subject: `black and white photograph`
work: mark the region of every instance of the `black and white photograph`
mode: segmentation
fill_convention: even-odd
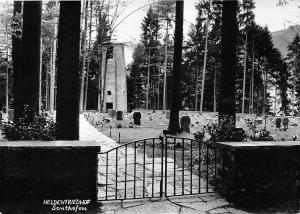
[[[277,214],[300,213],[300,0],[60,0],[0,0],[0,214],[221,214]]]

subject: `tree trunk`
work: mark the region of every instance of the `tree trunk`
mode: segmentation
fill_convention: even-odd
[[[7,25],[9,24],[6,24],[6,85],[5,83],[6,89],[5,88],[6,97],[5,95],[6,99],[6,106],[5,110],[6,108],[6,110],[7,115],[10,107],[9,106],[9,99],[10,101],[9,96],[9,53],[8,36],[8,27]]]
[[[166,37],[166,41],[165,54],[164,71],[163,88],[163,110],[164,114],[167,108],[167,71],[168,55],[168,48],[169,32],[168,28],[169,24],[168,21],[168,17],[167,15],[167,20]]]
[[[85,16],[85,12],[86,8],[85,9],[86,2],[85,4],[86,0],[81,0],[83,1],[82,4],[83,6],[81,10],[81,14],[80,25],[80,29],[84,28],[83,27],[83,24]],[[83,39],[82,41],[84,32],[85,31],[81,30],[80,35],[80,41],[79,48],[81,54]]]
[[[235,127],[235,84],[236,62],[236,54],[237,32],[237,0],[223,0],[222,17],[222,26],[221,33],[222,37],[221,42],[221,78],[219,112],[219,123],[220,127],[227,126],[231,126]]]
[[[217,93],[217,72],[215,67],[214,72],[214,85],[213,83],[214,87],[213,92],[214,93],[213,97],[214,95],[213,100],[213,112],[217,112],[216,107]]]
[[[203,109],[204,93],[205,77],[207,61],[208,42],[208,35],[209,19],[209,10],[207,15],[206,22],[206,31],[205,44],[204,61],[203,69],[202,74],[202,79],[201,90],[200,107],[200,113],[202,113]],[[210,5],[210,2],[209,3]]]
[[[276,115],[277,101],[277,86],[275,86],[275,98],[274,109],[274,113],[273,111],[275,117]]]
[[[250,87],[250,102],[249,113],[253,114],[254,112],[254,101],[253,103],[254,95],[254,37],[253,35],[253,40],[252,45],[253,43],[252,50],[252,67],[251,72]]]
[[[193,110],[197,111],[198,109],[198,85],[199,77],[199,73],[198,66],[199,68],[198,62],[198,58],[197,56],[197,61],[195,75],[195,109]],[[198,54],[197,55],[198,57]]]
[[[103,73],[104,75],[102,68],[103,51],[103,47],[102,45],[103,41],[102,28],[105,28],[101,26],[103,26],[102,17],[102,9],[100,9],[98,13],[98,15],[97,19],[99,24],[95,26],[98,26],[97,31],[99,40],[98,45],[98,49],[100,53],[99,55],[98,62],[99,67],[98,80],[98,110],[99,112],[103,112],[103,95],[102,97],[103,89]],[[102,6],[103,8],[103,5]]]
[[[28,116],[28,122],[34,121],[34,116],[38,115],[39,111],[39,104],[38,106],[39,98],[39,82],[40,60],[40,47],[41,25],[41,1],[24,1],[23,23],[22,52],[23,65],[22,70],[22,97],[21,99],[22,111],[21,115],[25,116],[24,107],[28,106],[26,116]]]
[[[246,79],[247,63],[247,45],[248,39],[247,32],[246,30],[246,35],[244,49],[245,53],[244,54],[244,60],[243,75],[243,85],[242,100],[242,111],[241,113],[245,114],[245,95],[246,83]]]
[[[39,90],[38,95],[39,93],[38,99],[39,97],[38,104],[38,111],[40,115],[42,111],[42,53],[43,48],[42,35],[40,38],[40,60],[39,75]]]
[[[14,122],[17,122],[21,115],[21,114],[23,107],[21,102],[22,94],[21,85],[22,87],[22,66],[20,62],[21,62],[21,48],[22,44],[21,35],[21,28],[20,31],[16,31],[12,36],[12,50],[13,70],[13,79],[14,85],[13,83],[14,104]],[[13,19],[15,23],[17,21],[16,16],[22,12],[22,1],[14,1],[13,15]]]
[[[88,10],[88,6],[89,0],[86,0],[85,10],[84,25],[84,31],[82,36],[82,40],[83,58],[82,64],[81,77],[81,82],[80,99],[80,111],[82,111],[84,106],[84,85],[85,79],[86,61],[86,38],[87,26]]]
[[[149,108],[149,101],[150,85],[150,47],[148,47],[148,58],[147,73],[147,82],[146,89],[147,87],[146,102],[146,110],[150,109]]]
[[[45,110],[48,111],[49,109],[49,74],[48,69],[47,67],[45,78],[46,78],[45,81]],[[52,50],[51,48],[51,52],[52,54]]]
[[[264,115],[265,117],[266,113],[266,101],[267,85],[267,73],[266,64],[264,60],[263,69],[263,73],[264,77],[263,84],[263,102],[262,111],[262,115]]]
[[[57,128],[57,140],[79,140],[79,107],[80,95],[79,62],[80,25],[80,17],[81,1],[60,1],[60,10],[58,34],[58,48],[57,52],[58,58],[57,65],[58,63],[57,82],[57,112],[56,116]]]
[[[180,95],[180,73],[181,69],[182,51],[183,29],[183,14],[184,2],[182,1],[176,1],[176,8],[175,29],[174,51],[173,72],[172,97],[171,109],[170,114],[169,128],[168,129],[170,134],[174,134],[182,132],[181,131],[179,124],[179,120],[180,100],[181,102]]]
[[[58,23],[56,16],[54,19],[54,37],[53,41],[52,56],[51,54],[52,61],[50,75],[50,81],[49,102],[49,110],[52,115],[54,111],[55,89],[55,84],[56,68],[57,50],[57,27]],[[55,3],[56,5],[56,2]]]
[[[102,54],[100,56],[98,62],[99,66],[98,81],[98,111],[101,112],[103,111],[102,98]],[[99,46],[99,50],[101,50],[101,53],[102,53],[102,45],[100,43]]]
[[[93,12],[92,14],[93,8],[93,1],[91,1],[90,4],[90,12],[89,29],[89,33],[88,48],[88,52],[87,69],[86,80],[85,89],[84,110],[87,110],[88,94],[89,77],[90,65],[90,60],[91,42],[92,26],[92,20]]]
[[[160,108],[160,73],[158,73],[157,89],[157,110],[161,109]]]

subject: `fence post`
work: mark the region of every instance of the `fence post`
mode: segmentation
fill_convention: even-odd
[[[161,145],[161,172],[160,187],[160,198],[164,197],[163,196],[163,162],[164,146],[164,136],[162,136],[160,137]]]
[[[165,188],[164,195],[166,198],[167,194],[167,176],[168,178],[167,169],[167,163],[168,165],[167,159],[168,161],[167,152],[167,146],[168,140],[167,142],[167,138],[165,135],[164,139],[165,143],[165,183],[164,181]]]

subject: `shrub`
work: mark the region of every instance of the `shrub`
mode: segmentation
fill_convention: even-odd
[[[236,128],[229,125],[225,125],[221,128],[218,124],[212,123],[211,123],[204,126],[202,131],[195,134],[194,135],[196,140],[203,140],[206,132],[210,137],[209,142],[211,143],[222,142],[231,141],[236,142],[240,141],[244,141],[248,138],[245,132],[242,128]]]
[[[261,120],[257,119],[248,119],[244,122],[246,122],[246,124],[250,131],[254,133],[256,129],[256,127],[260,125],[261,124]]]
[[[211,124],[204,126],[202,130],[194,134],[194,139],[195,137],[196,142],[201,144],[201,148],[200,155],[198,150],[193,151],[193,161],[192,159],[193,168],[194,172],[203,179],[207,179],[207,177],[210,184],[214,184],[215,178],[215,150],[213,149],[217,138],[217,128],[216,124]],[[210,135],[210,139],[206,139],[206,134]]]
[[[219,124],[221,125],[216,125],[214,126],[216,130],[215,131],[216,137],[215,135],[215,140],[219,142],[238,142],[245,141],[247,138],[247,136],[243,128],[236,128],[235,125],[234,118],[230,117],[223,117],[219,119],[222,120],[224,120]]]
[[[28,118],[29,117],[25,116],[19,119],[19,121],[15,123],[11,122],[4,123],[2,127],[2,133],[5,139],[10,141],[27,140],[37,140],[48,141],[55,140],[55,124],[53,120],[46,113],[42,113],[42,114],[36,117],[35,118],[34,122],[28,122]]]
[[[210,184],[214,185],[215,180],[215,176],[216,152],[214,147],[216,142],[227,141],[243,141],[247,139],[246,132],[242,129],[234,127],[232,121],[228,121],[228,123],[222,123],[226,125],[223,125],[222,127],[215,123],[211,123],[204,126],[202,130],[194,134],[194,137],[197,142],[202,144],[201,148],[200,157],[198,151],[194,152],[193,157],[193,167],[196,174],[199,174],[199,168],[200,166],[201,178],[207,179]],[[210,136],[206,139],[206,135]]]
[[[251,140],[256,141],[272,141],[273,139],[274,138],[270,135],[270,131],[268,131],[268,130],[264,128],[260,130],[256,130],[253,136],[250,137]]]
[[[205,130],[203,129],[202,131],[198,131],[198,132],[194,134],[194,137],[197,142],[203,142],[205,137]]]

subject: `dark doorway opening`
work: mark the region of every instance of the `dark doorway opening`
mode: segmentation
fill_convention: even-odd
[[[108,112],[108,109],[113,109],[113,103],[106,103],[106,112]]]

